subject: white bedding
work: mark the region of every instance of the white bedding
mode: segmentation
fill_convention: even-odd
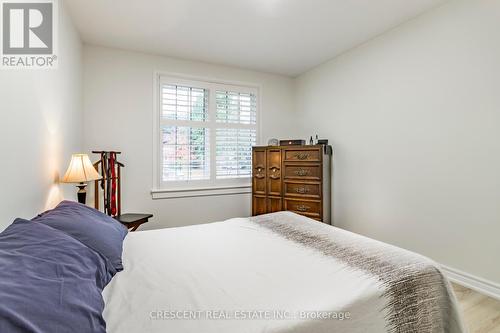
[[[118,273],[103,293],[106,304],[104,315],[109,332],[228,332],[390,332],[394,331],[407,332],[413,331],[396,329],[388,321],[391,300],[383,294],[388,290],[380,278],[331,255],[326,254],[262,225],[265,220],[255,222],[245,218],[237,218],[222,222],[185,227],[130,233],[125,240],[123,253],[124,271]],[[289,213],[271,214],[292,226],[325,237],[335,237],[336,242],[364,243],[363,249],[374,246],[392,251],[396,248]],[[444,319],[450,323],[438,323],[430,332],[447,331],[460,333],[464,329],[456,314],[454,297],[450,292],[448,296],[451,317]],[[403,258],[414,257],[409,252],[397,249]],[[317,315],[330,318],[316,319]]]

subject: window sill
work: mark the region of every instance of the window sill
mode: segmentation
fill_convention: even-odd
[[[199,188],[168,189],[155,189],[151,190],[152,200],[162,199],[166,199],[181,198],[189,197],[212,196],[242,194],[251,193],[251,184],[244,184],[246,185],[224,186],[219,186]]]

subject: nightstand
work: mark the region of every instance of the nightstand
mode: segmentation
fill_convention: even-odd
[[[114,218],[124,225],[131,231],[136,231],[142,224],[147,223],[149,219],[153,217],[153,215],[151,214],[123,214],[115,217]]]

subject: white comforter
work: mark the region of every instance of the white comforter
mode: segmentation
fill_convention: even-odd
[[[346,261],[345,256],[339,259],[318,247],[307,246],[306,242],[321,242],[321,238],[301,239],[301,234],[286,235],[282,229],[265,227],[266,220],[254,221],[243,217],[221,222],[178,228],[130,233],[125,240],[123,257],[125,269],[116,276],[103,292],[106,304],[104,315],[109,332],[212,332],[216,333],[259,332],[413,332],[410,328],[395,327],[388,319],[391,314],[391,299],[386,296],[388,288],[380,277]],[[289,213],[270,214],[285,225],[321,237],[355,246],[361,242],[363,251],[374,247],[400,252],[404,262],[417,258],[428,265],[427,259],[366,238]],[[463,329],[455,310],[455,301],[451,292],[446,295],[430,295],[444,297],[450,315],[445,318],[446,323],[437,323],[429,332],[447,331],[460,333]]]

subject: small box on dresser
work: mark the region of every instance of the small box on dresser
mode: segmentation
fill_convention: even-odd
[[[319,145],[301,146],[263,146],[253,147],[252,160],[253,173],[252,178],[252,216],[279,211],[288,210],[330,224],[331,220],[331,181],[330,170],[332,151],[330,146]]]

